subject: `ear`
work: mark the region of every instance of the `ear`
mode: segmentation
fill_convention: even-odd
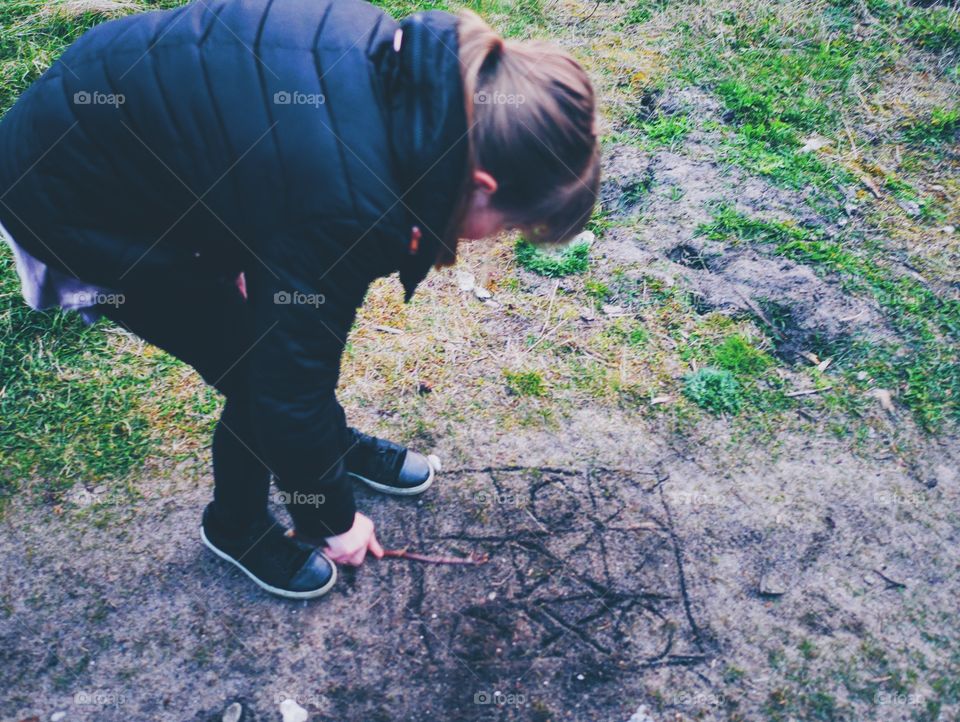
[[[475,170],[473,174],[473,183],[476,190],[492,196],[497,190],[498,184],[495,178],[485,171],[481,170]]]

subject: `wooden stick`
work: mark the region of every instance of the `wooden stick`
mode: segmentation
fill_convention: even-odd
[[[485,554],[471,554],[471,556],[466,558],[445,556],[434,556],[411,552],[404,549],[396,550],[384,549],[384,558],[399,558],[426,563],[456,565],[480,565],[489,561],[489,555]]]
[[[833,386],[829,386],[821,388],[815,389],[811,389],[788,392],[784,394],[787,397],[795,397],[808,395],[812,395],[827,391],[832,390]]]

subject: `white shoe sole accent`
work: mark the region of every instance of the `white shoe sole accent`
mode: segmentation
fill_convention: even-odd
[[[376,482],[353,472],[348,472],[348,474],[361,481],[373,489],[386,494],[402,496],[408,496],[420,494],[431,486],[434,480],[435,475],[433,466],[430,464],[430,472],[427,480],[415,487],[403,488],[386,485]]]
[[[229,555],[219,549],[209,541],[201,524],[200,530],[201,538],[204,544],[219,557],[231,563],[239,569],[257,585],[268,592],[277,596],[292,599],[312,599],[323,595],[331,589],[337,580],[337,567],[330,559],[323,555],[331,565],[332,573],[330,580],[320,589],[303,592],[296,592],[277,588],[265,583],[253,574],[239,562]]]

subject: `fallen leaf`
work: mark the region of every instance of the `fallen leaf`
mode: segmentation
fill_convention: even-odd
[[[895,407],[892,401],[892,396],[890,390],[879,388],[876,388],[867,393],[877,399],[883,409],[889,413],[893,414],[895,411]]]

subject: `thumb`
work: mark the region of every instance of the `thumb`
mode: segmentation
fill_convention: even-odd
[[[375,534],[371,534],[369,545],[369,549],[372,554],[378,559],[382,559],[384,555],[384,551],[381,545],[376,538]]]

